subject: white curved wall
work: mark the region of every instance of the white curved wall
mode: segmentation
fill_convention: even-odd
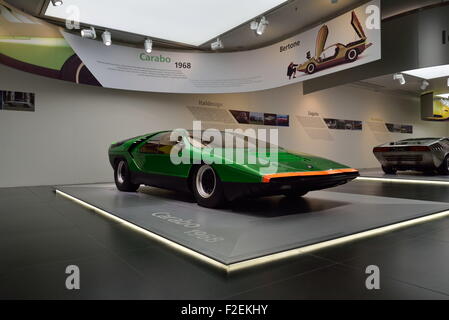
[[[112,171],[108,163],[107,150],[111,142],[144,133],[178,127],[190,128],[194,119],[186,107],[198,105],[199,99],[223,103],[226,109],[231,109],[291,114],[291,128],[280,128],[280,144],[294,150],[316,154],[333,159],[358,168],[366,168],[379,166],[371,152],[373,146],[382,143],[366,126],[366,121],[375,118],[396,123],[415,124],[415,136],[443,136],[448,134],[447,123],[432,123],[420,121],[419,100],[388,95],[347,86],[327,90],[306,96],[302,95],[301,84],[260,92],[240,94],[205,95],[157,94],[114,90],[73,84],[37,76],[12,69],[0,65],[0,89],[36,92],[36,113],[0,111],[0,187],[104,182],[112,181]],[[319,113],[324,117],[365,121],[364,132],[330,131],[331,140],[317,140],[296,120],[295,115],[307,115],[309,111]],[[387,136],[393,140],[412,136],[397,134]]]

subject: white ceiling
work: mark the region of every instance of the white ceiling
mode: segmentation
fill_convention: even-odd
[[[190,0],[186,1],[172,0],[123,0],[64,0],[63,5],[59,6],[49,5],[44,15],[49,17],[66,20],[74,15],[70,8],[77,8],[80,14],[79,19],[81,23],[150,37],[195,46],[199,46],[234,28],[279,6],[288,1],[284,0]]]
[[[419,78],[428,80],[433,79],[435,79],[445,77],[447,78],[449,75],[449,65],[444,65],[440,66],[437,66],[413,70],[405,71],[402,73],[409,75]]]
[[[338,0],[337,4],[329,0],[289,0],[286,4],[270,12],[266,15],[270,23],[264,35],[258,36],[251,30],[246,22],[221,36],[225,46],[224,51],[235,51],[248,50],[267,46],[285,39],[324,22],[362,4],[369,0]],[[425,6],[440,3],[442,0],[382,0],[382,17],[387,18],[397,14]],[[43,17],[50,0],[4,0],[7,2],[35,16]],[[144,38],[142,32],[132,33],[115,30],[111,30],[113,34],[113,41],[127,43],[134,46],[142,46]],[[155,41],[155,47],[178,49],[210,50],[210,45],[207,43],[199,47],[178,44],[166,41]],[[181,29],[184,24],[179,25],[173,18],[171,23]],[[121,0],[122,8],[124,12],[128,2]],[[63,25],[60,20],[47,18],[52,22]],[[154,0],[143,0],[141,1],[150,3]],[[94,3],[100,0],[89,0]],[[177,0],[181,3],[187,0]],[[249,0],[239,0],[244,3]],[[223,18],[217,14],[218,19]],[[66,4],[70,0],[65,0]],[[206,23],[203,28],[207,28]]]
[[[398,81],[393,79],[393,74],[392,74],[382,76],[352,83],[356,86],[373,91],[388,92],[395,94],[418,97],[424,92],[433,91],[438,94],[449,93],[448,80],[448,76],[426,80],[429,82],[429,86],[424,90],[420,88],[424,79],[410,75],[404,74],[406,82],[403,86]]]

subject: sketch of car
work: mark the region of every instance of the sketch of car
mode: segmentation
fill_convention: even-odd
[[[411,170],[431,173],[435,171],[443,175],[449,175],[449,138],[421,138],[419,139],[409,139],[385,144],[374,148],[374,154],[382,166],[383,171],[387,174],[395,174],[399,171],[404,171]]]
[[[220,133],[224,140],[217,141],[213,140],[209,141],[197,137],[191,132],[186,136],[177,136],[179,141],[172,141],[171,137],[172,131],[165,131],[146,135],[113,144],[109,149],[109,159],[114,171],[114,177],[117,188],[121,191],[128,192],[135,192],[141,185],[145,185],[192,193],[199,205],[207,207],[218,207],[225,202],[248,196],[261,196],[284,195],[291,197],[300,197],[311,191],[330,188],[347,183],[359,176],[359,171],[333,161],[310,155],[289,152],[281,148],[268,148],[272,154],[276,151],[276,166],[265,171],[260,169],[268,167],[262,163],[268,160],[261,154],[246,147],[239,147],[239,140],[247,141],[245,136],[227,132]],[[228,152],[239,148],[245,155],[245,160],[251,153],[259,160],[254,164],[234,162],[234,156],[229,157]],[[171,161],[171,150],[176,147],[175,153],[179,152],[180,145],[188,151],[190,159],[187,163],[175,164]],[[202,159],[202,155],[205,149],[213,158],[213,163],[209,164],[199,161],[195,163],[192,159]],[[237,141],[233,147],[223,147],[227,138]],[[214,148],[219,150],[218,155],[214,152],[210,153],[206,148]],[[264,142],[256,140],[257,145]]]
[[[315,56],[312,58],[310,51],[306,53],[308,61],[298,66],[297,70],[309,74],[313,74],[318,71],[341,64],[355,62],[364,51],[372,45],[372,43],[367,43],[367,37],[363,28],[355,12],[353,10],[352,15],[351,24],[360,39],[360,40],[346,44],[338,43],[326,47],[326,44],[329,33],[329,29],[327,25],[322,26],[318,33],[316,43]]]

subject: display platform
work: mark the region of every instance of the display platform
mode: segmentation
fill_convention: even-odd
[[[385,174],[380,167],[377,169],[368,169],[360,170],[360,174],[361,178],[368,178],[390,180],[400,180],[418,182],[424,183],[428,182],[432,182],[445,183],[449,184],[449,176],[445,175],[431,174],[427,174],[422,172],[412,171],[400,171],[395,175]]]
[[[121,193],[111,184],[95,184],[91,185],[61,186],[56,188],[56,192],[90,208],[141,230],[145,230],[167,244],[174,244],[175,248],[195,253],[204,260],[227,269],[237,269],[256,264],[271,257],[278,259],[294,254],[301,254],[303,249],[312,245],[318,246],[339,239],[347,239],[353,235],[376,230],[415,219],[422,219],[438,214],[448,215],[449,203],[444,203],[388,198],[323,191],[313,192],[304,198],[290,199],[283,197],[275,197],[243,200],[230,204],[229,208],[220,210],[203,208],[194,203],[189,196],[155,188],[145,187],[141,188],[138,193]]]

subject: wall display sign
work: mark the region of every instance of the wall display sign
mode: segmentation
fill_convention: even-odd
[[[189,106],[188,105],[188,109],[196,120],[206,122],[228,123],[231,124],[235,123],[233,118],[227,110],[207,107]]]
[[[246,111],[230,110],[230,112],[239,124],[246,124],[259,125],[270,126],[289,127],[290,124],[289,115],[282,115],[270,113],[252,112]]]
[[[334,119],[326,118],[324,119],[323,119],[329,129],[334,130],[343,130],[358,131],[362,131],[363,129],[363,121],[349,120]]]
[[[22,111],[26,111],[35,112],[35,94],[26,92],[6,91],[0,91],[0,110]]]
[[[102,42],[84,39],[77,34],[69,33],[16,10],[1,0],[0,1],[0,62],[24,70],[65,80],[119,89],[158,92],[187,93],[224,93],[247,92],[270,89],[306,80],[366,64],[381,59],[380,0],[373,0],[324,24],[279,43],[264,48],[248,51],[228,53],[206,53],[156,50],[151,53],[144,52],[143,48],[136,48],[114,44],[107,48]]]
[[[413,134],[413,126],[411,125],[394,124],[390,123],[386,123],[387,130],[392,133],[398,133],[409,134]]]

